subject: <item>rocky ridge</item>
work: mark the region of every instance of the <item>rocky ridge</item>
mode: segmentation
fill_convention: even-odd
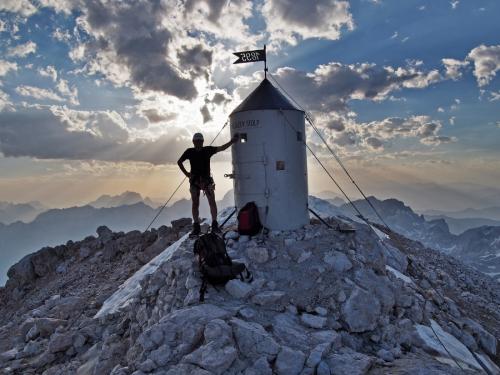
[[[225,234],[232,259],[244,261],[255,276],[250,285],[235,279],[218,291],[209,286],[205,304],[198,301],[200,281],[192,251],[193,241],[185,237],[186,227],[117,234],[101,229],[98,237],[85,240],[73,248],[72,255],[89,245],[100,260],[109,249],[117,249],[110,267],[124,271],[131,265],[122,259],[137,259],[137,254],[154,247],[155,257],[134,274],[135,285],[129,277],[108,276],[111,287],[94,293],[93,297],[80,292],[77,285],[59,283],[68,275],[57,271],[61,263],[53,262],[48,274],[40,276],[34,260],[13,266],[6,288],[0,292],[2,300],[0,338],[0,366],[5,374],[109,374],[118,375],[169,374],[354,374],[452,374],[498,372],[497,344],[500,337],[500,290],[497,282],[452,258],[392,232],[372,229],[367,225],[351,221],[356,233],[341,233],[314,222],[296,231],[272,232],[266,237],[249,238],[231,230]],[[58,286],[50,290],[43,289],[49,279]],[[35,272],[35,278],[23,277],[26,268]],[[70,272],[75,271],[78,261],[68,262]]]

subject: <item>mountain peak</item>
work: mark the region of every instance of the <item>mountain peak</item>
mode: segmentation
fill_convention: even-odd
[[[193,241],[188,238],[189,220],[176,221],[181,227],[165,227],[145,232],[116,233],[102,226],[97,229],[98,235],[51,248],[47,247],[25,258],[9,271],[10,281],[0,292],[0,366],[26,373],[83,373],[91,367],[99,374],[166,373],[234,374],[243,373],[269,374],[330,373],[383,373],[389,366],[395,374],[413,368],[429,373],[459,373],[454,365],[473,371],[483,371],[478,359],[493,373],[499,371],[495,361],[500,313],[500,295],[499,284],[450,257],[430,249],[388,230],[381,236],[364,223],[350,222],[357,232],[345,235],[318,224],[310,224],[293,231],[276,231],[261,239],[238,235],[234,218],[228,222],[227,245],[230,257],[245,263],[255,276],[251,284],[236,278],[216,290],[209,285],[204,303],[199,302],[200,275],[193,253]],[[221,218],[229,213],[229,209],[221,212]],[[311,199],[322,205],[325,200]]]

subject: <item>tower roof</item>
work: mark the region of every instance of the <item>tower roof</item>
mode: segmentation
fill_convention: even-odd
[[[259,110],[278,109],[303,111],[290,102],[266,77],[234,110],[230,113],[233,114],[240,112],[252,110]]]

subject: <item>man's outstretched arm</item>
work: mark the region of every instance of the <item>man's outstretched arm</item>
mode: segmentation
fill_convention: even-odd
[[[231,146],[233,144],[237,142],[239,138],[238,134],[235,134],[230,141],[225,144],[224,144],[220,146],[216,147],[216,152],[224,151],[225,150]]]

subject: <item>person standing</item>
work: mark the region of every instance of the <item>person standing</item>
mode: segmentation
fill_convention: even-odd
[[[199,213],[200,193],[203,189],[209,203],[212,220],[211,230],[215,232],[220,232],[217,220],[217,207],[215,199],[215,184],[210,172],[210,158],[218,152],[224,151],[237,141],[238,136],[236,135],[228,142],[220,146],[203,146],[204,138],[201,133],[195,133],[192,140],[194,147],[186,149],[179,159],[177,163],[179,167],[186,177],[189,178],[192,204],[193,229],[190,235],[198,235],[201,233]],[[190,171],[188,172],[183,164],[188,159],[190,163]]]

